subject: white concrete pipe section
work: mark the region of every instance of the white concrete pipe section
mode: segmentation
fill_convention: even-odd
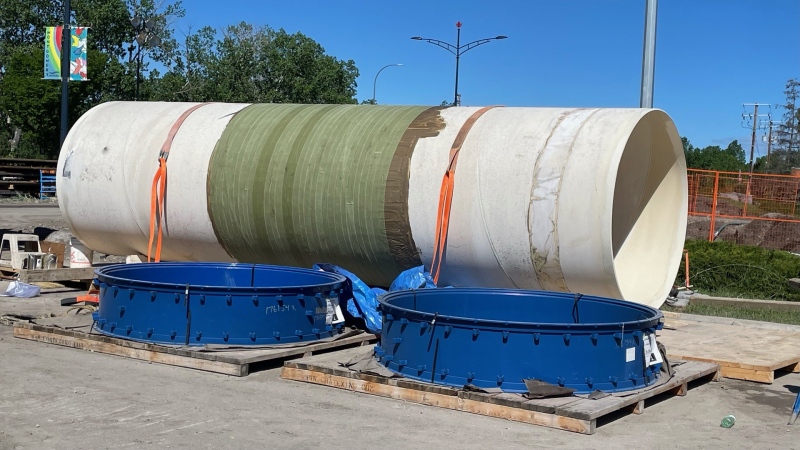
[[[431,261],[440,188],[455,137],[479,107],[441,108],[339,105],[270,105],[208,104],[192,112],[178,130],[169,156],[166,233],[163,248],[164,260],[220,260],[308,266],[316,262],[334,263],[354,272],[370,284],[387,286],[401,270]],[[672,121],[663,111],[650,109],[510,108],[492,108],[479,118],[466,135],[458,160],[447,246],[439,285],[524,288],[575,292],[619,298],[653,306],[661,306],[673,282],[681,258],[687,216],[687,181],[681,141]],[[61,211],[74,234],[89,247],[108,254],[147,254],[151,187],[161,146],[179,116],[195,104],[177,103],[123,102],[103,104],[86,113],[70,131],[59,158],[57,186]]]
[[[624,299],[657,307],[662,304],[675,279],[685,238],[688,195],[685,161],[680,137],[670,118],[660,110],[630,109],[493,108],[475,123],[461,150],[457,167],[446,260],[439,284],[461,286],[468,285],[578,292]],[[439,136],[419,141],[412,157],[409,196],[409,208],[414,239],[427,263],[432,257],[439,185],[449,159],[447,150],[461,126],[478,108],[447,108],[441,114],[448,124]]]
[[[158,156],[171,128],[182,113],[195,105],[190,103],[112,102],[99,105],[82,116],[68,134],[59,157],[57,172],[57,190],[60,209],[73,234],[90,248],[111,255],[146,255],[150,224],[151,184],[158,165]],[[233,115],[247,104],[208,104],[193,112],[186,120],[173,142],[169,158],[165,229],[162,259],[178,261],[234,261],[217,242],[208,214],[205,191],[209,160],[217,141]]]

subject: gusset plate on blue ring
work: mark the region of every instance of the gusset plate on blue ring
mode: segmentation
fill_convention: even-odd
[[[209,345],[252,346],[308,342],[337,335],[342,327],[340,321],[333,314],[347,279],[341,275],[307,269],[251,264],[207,263],[144,263],[108,266],[96,270],[96,276],[100,287],[99,308],[95,315],[95,330],[107,335],[152,343],[197,346]]]
[[[657,382],[660,370],[659,355],[650,347],[655,341],[655,331],[663,325],[661,312],[649,307],[619,300],[577,294],[499,289],[449,288],[443,289],[393,292],[379,299],[383,320],[381,339],[374,352],[380,364],[401,375],[419,381],[458,387],[468,384],[481,388],[499,388],[507,392],[528,392],[522,379],[533,379],[575,389],[577,393],[588,393],[597,390],[613,392],[642,388]]]

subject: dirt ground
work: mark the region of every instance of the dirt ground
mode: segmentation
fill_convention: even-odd
[[[800,223],[765,220],[723,219],[716,219],[715,228],[717,235],[716,240],[727,241],[743,245],[757,246],[800,253]],[[696,216],[690,216],[687,221],[687,239],[695,239],[708,240],[710,221],[708,217]],[[766,214],[764,218],[780,218],[787,217],[778,214]]]
[[[800,448],[800,425],[786,425],[800,381],[800,374],[783,374],[772,386],[725,379],[696,386],[684,397],[672,397],[649,403],[642,415],[620,415],[600,424],[595,435],[589,436],[415,404],[280,379],[278,366],[238,378],[151,363],[13,338],[10,326],[0,326],[0,449],[203,448],[406,448],[410,449],[489,448],[563,448],[588,449],[647,448]],[[55,290],[33,299],[0,298],[0,314],[65,314],[59,300],[76,294],[70,290]],[[719,427],[720,420],[729,413],[736,416],[736,424],[731,430]]]

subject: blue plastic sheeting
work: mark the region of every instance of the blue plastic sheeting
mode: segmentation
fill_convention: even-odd
[[[347,299],[346,311],[355,318],[362,318],[370,332],[380,334],[382,327],[382,317],[378,310],[378,297],[386,293],[386,290],[379,288],[371,288],[362,281],[354,274],[338,266],[322,263],[313,265],[313,269],[340,274],[348,278],[350,286],[346,286],[340,298]],[[429,273],[424,271],[424,266],[419,266],[403,272],[394,280],[390,287],[390,291],[396,291],[412,289],[420,289],[437,288]]]
[[[424,270],[424,266],[419,266],[403,272],[394,280],[390,287],[389,291],[392,292],[401,290],[431,288],[436,288],[436,285],[430,274]]]
[[[11,281],[8,286],[6,291],[4,293],[0,293],[0,296],[7,297],[11,297],[30,298],[38,296],[40,293],[41,288],[38,286],[32,285],[17,281]]]

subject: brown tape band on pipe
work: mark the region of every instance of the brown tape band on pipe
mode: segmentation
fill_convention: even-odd
[[[409,180],[409,166],[414,149],[419,139],[437,136],[445,126],[445,121],[440,115],[441,107],[432,107],[419,114],[409,125],[397,145],[386,179],[384,215],[387,242],[397,268],[401,271],[422,265],[420,254],[412,237],[408,208]]]

